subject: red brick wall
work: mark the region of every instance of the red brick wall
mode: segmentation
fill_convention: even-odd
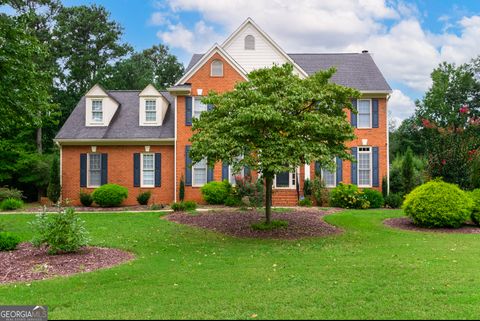
[[[161,178],[161,187],[151,188],[147,188],[133,187],[133,153],[145,153],[145,146],[97,146],[97,153],[108,153],[108,183],[114,183],[128,188],[129,194],[128,198],[123,205],[138,205],[136,198],[139,193],[145,191],[151,191],[152,195],[150,199],[150,204],[168,204],[173,201],[174,193],[174,176],[173,172],[174,164],[174,146],[157,146],[151,145],[150,150],[151,153],[161,153],[162,157]],[[69,198],[73,205],[79,205],[80,179],[80,153],[91,153],[91,146],[62,146],[62,195],[63,199]],[[81,188],[86,191],[91,192],[95,189]]]

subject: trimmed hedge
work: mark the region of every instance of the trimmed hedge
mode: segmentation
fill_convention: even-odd
[[[213,181],[208,183],[201,187],[201,192],[204,200],[209,204],[224,204],[226,200],[230,194],[232,188],[230,184],[227,180],[221,181],[223,182]]]
[[[124,200],[128,197],[128,189],[122,186],[114,184],[106,184],[94,190],[92,194],[92,198],[94,202],[98,205],[102,207],[113,207],[121,205]]]
[[[334,207],[348,208],[355,209],[364,209],[369,208],[370,204],[368,200],[364,197],[363,192],[359,190],[357,186],[352,184],[346,184],[340,183],[338,186],[331,190],[330,195],[330,205]]]
[[[414,189],[406,198],[403,205],[404,210],[406,215],[413,219],[413,224],[424,227],[448,227],[457,228],[463,225],[470,215],[473,202],[470,196],[456,185],[447,183],[439,180],[435,180],[422,185]]]
[[[369,208],[380,208],[384,206],[384,198],[381,192],[373,189],[363,189],[363,195],[365,199],[369,202]]]
[[[391,208],[399,208],[402,206],[403,202],[403,198],[400,194],[396,193],[391,193],[385,197],[385,206]]]
[[[8,199],[4,199],[0,204],[0,209],[4,211],[7,211],[19,209],[23,207],[24,206],[24,202],[22,200],[15,198],[6,198]]]
[[[480,189],[476,189],[470,192],[469,191],[469,196],[470,196],[473,202],[472,208],[471,211],[471,219],[476,225],[480,225]]]

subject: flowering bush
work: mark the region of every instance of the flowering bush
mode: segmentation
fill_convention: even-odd
[[[330,194],[330,205],[336,207],[347,208],[364,209],[369,208],[370,204],[368,200],[365,197],[362,191],[360,191],[356,185],[350,184],[345,184],[341,183],[331,191]]]

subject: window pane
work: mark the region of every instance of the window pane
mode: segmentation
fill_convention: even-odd
[[[371,127],[370,118],[371,120],[371,111],[370,100],[359,100],[358,103],[358,127]]]
[[[327,187],[332,187],[336,185],[335,178],[335,173],[327,170],[322,170],[322,177]]]
[[[154,100],[147,100],[146,103],[146,111],[155,111],[156,109],[156,101]]]
[[[290,177],[289,172],[283,172],[276,175],[276,187],[289,187],[289,181]]]
[[[368,148],[360,148],[358,156],[358,183],[359,185],[370,186],[371,184],[371,179],[370,181],[371,173],[371,156],[370,149]]]
[[[245,50],[254,50],[255,48],[255,38],[251,35],[247,35],[245,38]]]
[[[152,122],[156,121],[156,113],[155,111],[151,112],[153,111],[147,111],[146,114],[146,121],[152,121]]]
[[[223,76],[223,63],[220,61],[216,60],[212,62],[211,67],[211,76]]]
[[[358,127],[371,127],[370,122],[370,117],[369,113],[368,115],[363,114],[359,114],[358,117]]]
[[[143,185],[146,186],[153,186],[154,184],[154,171],[150,170],[144,170],[143,173]]]
[[[93,100],[92,103],[92,120],[95,121],[101,121],[103,120],[102,101],[97,100]]]
[[[99,154],[89,154],[89,176],[88,174],[89,180],[88,185],[91,186],[100,186],[101,184],[101,155]]]
[[[205,159],[201,161],[192,166],[193,176],[193,185],[203,185],[207,183],[207,163]]]
[[[144,154],[143,157],[143,169],[146,170],[150,170],[154,169],[154,155],[152,154]]]
[[[201,97],[197,98],[195,98],[194,113],[194,117],[196,118],[200,117],[200,114],[205,111],[207,111],[208,107],[207,105],[201,102]]]

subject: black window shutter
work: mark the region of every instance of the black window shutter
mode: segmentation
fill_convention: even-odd
[[[210,182],[214,181],[214,166],[208,166],[207,171],[207,182]]]
[[[108,154],[104,153],[102,154],[101,155],[101,185],[104,185],[108,183]]]
[[[133,154],[134,162],[134,176],[133,183],[134,187],[140,187],[140,169],[141,171],[140,164],[140,153],[135,153]]]
[[[352,147],[351,150],[352,155],[354,159],[355,160],[351,162],[351,183],[357,185],[358,185],[357,178],[357,147]]]
[[[186,96],[185,99],[186,120],[186,124],[187,126],[191,126],[192,124],[192,97],[190,96]]]
[[[315,162],[315,176],[321,177],[321,169],[320,162],[316,161]]]
[[[160,187],[161,185],[161,153],[155,153],[155,187]]]
[[[373,147],[372,150],[372,178],[373,182],[372,183],[373,187],[379,187],[379,147]]]
[[[372,99],[372,127],[375,128],[379,128],[379,100],[377,99]]]
[[[225,180],[229,180],[229,167],[228,163],[224,162],[222,164],[222,181]]]
[[[351,111],[351,124],[353,127],[357,127],[357,113],[356,115],[357,105],[357,99],[352,99],[352,105],[355,111],[355,112]]]
[[[185,146],[185,185],[188,186],[192,186],[192,162],[189,154],[191,146]]]
[[[342,159],[338,157],[336,159],[336,183],[337,185],[343,181],[343,166],[342,168],[343,163]]]
[[[80,187],[87,187],[87,154],[80,154]]]

